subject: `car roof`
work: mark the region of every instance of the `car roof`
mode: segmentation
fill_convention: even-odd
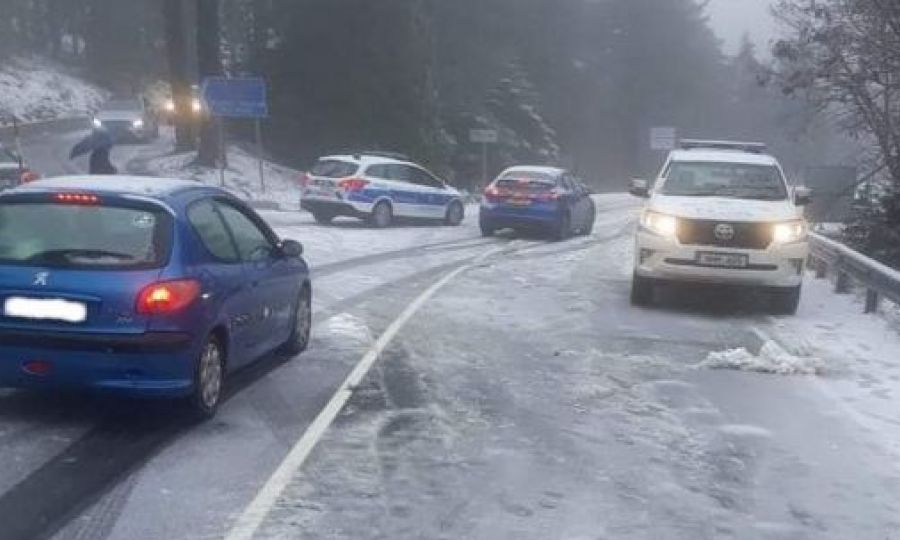
[[[675,150],[670,153],[670,161],[677,162],[706,162],[729,163],[760,165],[778,165],[777,160],[772,156],[767,154],[748,152],[736,150],[688,149],[690,150]]]
[[[9,193],[24,193],[38,191],[78,191],[99,192],[123,195],[131,195],[163,199],[173,196],[182,191],[198,189],[215,189],[195,181],[166,178],[150,177],[142,177],[123,175],[80,175],[78,176],[64,176],[38,180],[6,192]]]
[[[517,173],[515,172],[526,173],[531,173],[544,174],[552,176],[557,176],[566,172],[565,170],[557,167],[539,166],[514,166],[505,170],[502,174]]]
[[[380,164],[398,164],[409,165],[421,168],[421,166],[411,161],[401,160],[388,157],[362,154],[358,155],[341,154],[320,157],[318,161],[335,160],[349,162],[362,166],[366,166]]]

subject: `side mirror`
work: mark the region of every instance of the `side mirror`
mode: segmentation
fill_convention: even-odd
[[[810,189],[803,186],[799,186],[794,189],[794,204],[800,207],[805,206],[810,204],[812,200],[812,194]]]
[[[637,197],[645,198],[649,198],[649,182],[644,179],[639,179],[635,178],[637,179],[632,179],[630,188],[629,193]]]
[[[294,240],[286,239],[281,242],[279,246],[280,252],[285,258],[299,258],[304,252],[302,244]]]

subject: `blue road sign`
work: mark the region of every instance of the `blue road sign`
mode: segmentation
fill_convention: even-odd
[[[201,96],[212,116],[236,118],[264,118],[268,116],[267,91],[265,81],[261,78],[237,78],[211,77],[203,80],[201,91]]]

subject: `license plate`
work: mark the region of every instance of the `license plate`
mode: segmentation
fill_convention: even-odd
[[[87,317],[87,307],[85,303],[58,299],[37,299],[21,297],[8,297],[4,303],[4,313],[7,317],[37,320],[52,320],[73,323],[80,323],[85,321]]]
[[[749,259],[748,255],[742,254],[725,253],[705,252],[697,253],[697,261],[699,265],[707,266],[733,268],[746,268],[749,264]]]
[[[509,199],[509,204],[513,206],[528,206],[532,203],[530,199],[519,198]]]

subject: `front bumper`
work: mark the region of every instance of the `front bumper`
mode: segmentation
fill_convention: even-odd
[[[178,397],[188,395],[192,389],[195,360],[201,344],[188,333],[154,332],[131,336],[97,335],[65,333],[44,333],[12,332],[3,330],[0,334],[0,387],[44,389],[98,390],[139,397]],[[50,368],[45,374],[37,375],[26,371],[25,364],[39,360],[49,364]]]
[[[781,288],[795,287],[801,285],[804,265],[809,252],[807,241],[780,245],[772,244],[765,250],[742,249],[716,246],[682,245],[675,239],[660,236],[640,228],[636,236],[635,259],[635,273],[642,277],[662,281],[685,282]],[[745,268],[728,268],[699,265],[697,252],[716,252],[748,255],[749,266]]]

